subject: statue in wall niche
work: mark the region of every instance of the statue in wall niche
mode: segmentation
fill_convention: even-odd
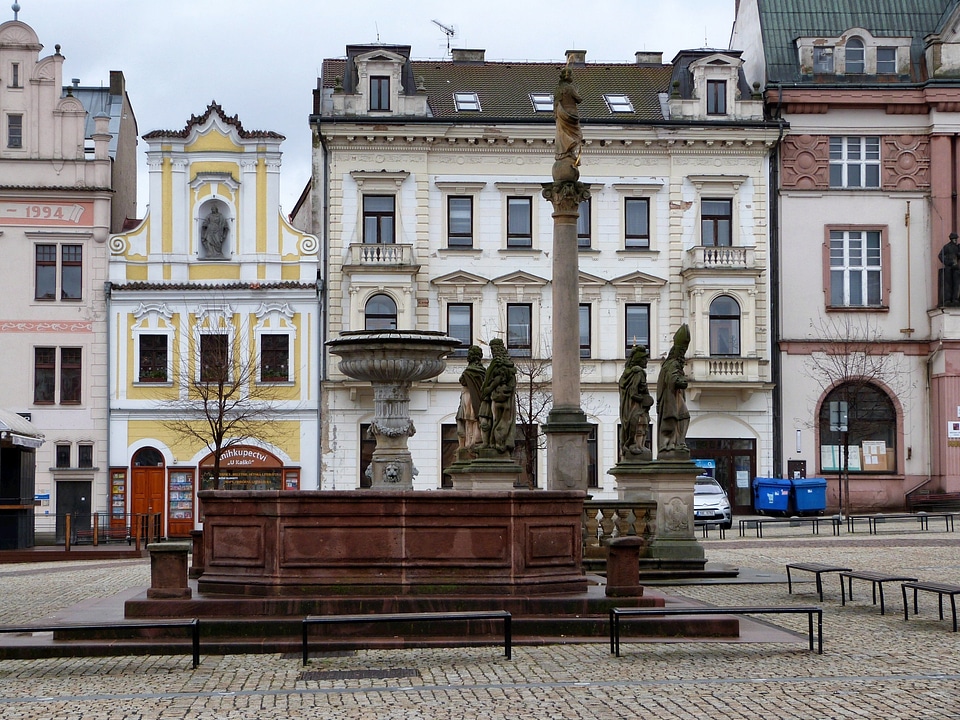
[[[214,205],[211,211],[201,223],[201,239],[205,252],[206,257],[223,257],[223,246],[229,230],[228,219],[220,213],[218,207]]]
[[[645,346],[634,346],[619,380],[620,404],[620,450],[622,460],[649,460],[652,456],[648,443],[648,431],[650,420],[649,410],[655,403],[648,389],[646,370],[650,353]]]
[[[491,361],[486,370],[481,392],[481,404],[478,412],[481,435],[481,448],[490,448],[501,454],[507,455],[513,451],[515,445],[516,423],[516,368],[506,349],[502,339],[496,338],[490,341]]]
[[[682,324],[675,334],[673,344],[666,358],[661,365],[657,386],[658,440],[658,459],[689,459],[689,449],[686,443],[686,435],[690,419],[690,414],[685,401],[685,391],[688,385],[688,379],[684,373],[685,357],[690,341],[690,333],[687,324]]]
[[[467,355],[468,364],[459,378],[461,389],[460,405],[457,412],[458,460],[465,460],[470,458],[475,447],[481,445],[482,437],[479,418],[481,403],[481,393],[484,383],[486,371],[482,363],[483,353],[479,346],[471,345],[468,350]]]
[[[555,146],[555,162],[553,168],[553,180],[557,182],[576,181],[579,177],[579,167],[583,141],[578,106],[582,100],[573,83],[573,73],[571,67],[565,67],[561,70],[560,79],[554,98],[554,111],[556,127]]]
[[[952,232],[947,243],[941,249],[938,256],[943,265],[942,294],[942,306],[955,306],[960,304],[960,244],[958,244],[958,236],[957,232]]]

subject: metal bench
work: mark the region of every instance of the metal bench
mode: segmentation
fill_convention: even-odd
[[[830,572],[852,572],[851,568],[818,563],[789,563],[785,565],[788,582],[788,593],[792,594],[792,582],[791,571],[796,570],[815,573],[816,587],[820,602],[823,602],[823,595],[822,574]]]
[[[917,581],[917,578],[871,571],[842,571],[840,575],[840,579],[842,603],[845,607],[848,594],[851,601],[853,600],[852,587],[852,579],[857,578],[871,582],[873,597],[873,605],[877,605],[878,589],[880,603],[881,615],[885,614],[885,609],[883,589],[883,582]],[[848,579],[845,593],[844,578]]]
[[[850,515],[847,519],[847,526],[848,532],[855,532],[855,521],[865,520],[868,525],[868,533],[877,534],[879,524],[892,520],[917,520],[922,531],[928,531],[930,518],[944,519],[946,532],[953,532],[955,528],[955,513],[949,512],[937,512],[933,513],[919,512],[917,513],[886,513],[867,515]]]
[[[176,628],[191,629],[191,644],[193,668],[198,667],[200,660],[199,620],[193,617],[192,619],[104,623],[54,623],[43,625],[0,625],[0,633],[9,634],[29,634],[41,632],[84,631],[107,631]],[[63,650],[68,651],[70,646],[64,643]],[[111,647],[122,647],[115,644]]]
[[[830,521],[834,535],[839,535],[840,521],[835,517],[806,516],[808,517],[774,517],[743,519],[739,520],[739,535],[743,537],[746,530],[752,527],[756,530],[756,537],[763,538],[763,524],[787,524],[791,526],[800,526],[807,524],[811,526],[812,533],[818,535],[821,521]]]
[[[823,654],[822,617],[822,609],[814,606],[793,606],[783,607],[761,606],[737,606],[735,607],[682,607],[660,608],[627,608],[615,607],[610,610],[610,641],[611,653],[620,656],[621,618],[673,615],[742,615],[765,614],[806,614],[808,618],[808,638],[810,651],[814,651],[814,633],[813,616],[817,615],[817,654]]]
[[[512,616],[509,611],[494,611],[436,612],[376,614],[341,615],[306,616],[302,623],[302,658],[304,667],[308,662],[308,629],[311,625],[332,624],[344,624],[424,622],[502,620],[503,626],[505,657],[511,659],[512,636],[511,625]]]
[[[938,594],[940,620],[944,620],[943,605],[943,595],[949,596],[951,607],[953,632],[957,632],[958,628],[956,601],[956,597],[960,592],[960,586],[950,584],[934,582],[906,582],[902,583],[905,621],[909,618],[909,608],[907,600],[907,589],[913,589],[914,615],[918,615],[918,591],[925,591]]]

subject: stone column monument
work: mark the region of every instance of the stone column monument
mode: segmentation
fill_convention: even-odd
[[[583,141],[580,127],[578,105],[581,99],[573,83],[572,69],[568,66],[562,69],[554,100],[556,127],[555,161],[552,170],[553,182],[543,184],[543,196],[553,204],[554,236],[552,280],[553,294],[553,341],[552,377],[553,405],[543,429],[547,439],[547,490],[587,490],[587,439],[591,428],[580,405],[579,307],[579,275],[576,225],[579,214],[579,204],[590,197],[588,186],[579,181],[579,165]]]

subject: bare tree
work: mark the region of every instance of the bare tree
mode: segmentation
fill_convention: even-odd
[[[878,388],[884,386],[899,394],[907,376],[901,369],[902,356],[891,352],[891,344],[883,338],[877,323],[864,316],[841,314],[811,322],[811,328],[823,348],[807,356],[804,372],[821,388],[821,396],[829,394],[832,400],[830,429],[839,435],[841,467],[840,504],[841,513],[850,514],[850,466],[849,449],[851,441],[855,443],[861,442],[886,426],[877,407],[882,393]],[[818,424],[821,418],[818,414],[813,421]]]
[[[221,477],[221,459],[225,450],[253,439],[269,443],[275,440],[276,386],[269,380],[287,377],[288,368],[277,368],[261,362],[261,357],[246,338],[212,333],[199,335],[197,341],[191,341],[188,357],[195,360],[195,366],[190,368],[190,363],[181,363],[179,372],[175,374],[174,386],[178,391],[177,399],[159,402],[167,418],[162,424],[180,438],[187,441],[201,441],[213,455],[213,470],[210,479],[214,489],[223,489],[225,483]]]
[[[517,436],[521,441],[518,445],[515,455],[523,468],[525,477],[530,487],[534,488],[537,484],[537,462],[540,451],[546,448],[546,440],[541,427],[546,422],[553,400],[551,389],[551,361],[541,353],[539,357],[513,357],[517,373],[516,401],[517,405]]]

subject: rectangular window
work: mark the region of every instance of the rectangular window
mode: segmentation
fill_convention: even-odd
[[[626,304],[625,309],[625,357],[629,357],[634,347],[639,346],[649,346],[649,304]]]
[[[393,244],[395,240],[395,196],[365,195],[363,199],[363,244]]]
[[[624,94],[608,93],[603,96],[611,113],[632,113],[634,110],[632,103],[628,96]]]
[[[35,247],[35,299],[47,299],[54,300],[57,296],[57,246],[52,244],[42,244]]]
[[[522,357],[531,357],[531,340],[532,306],[528,304],[507,304],[507,329],[506,348],[511,355]]]
[[[554,106],[554,99],[552,93],[530,93],[530,98],[534,108],[535,112],[553,112]]]
[[[895,47],[877,47],[877,59],[876,61],[878,74],[896,74],[897,70],[897,51]]]
[[[830,161],[829,165],[830,179],[830,187],[839,188],[880,188],[880,137],[830,137]]]
[[[706,247],[728,247],[732,245],[732,201],[719,199],[703,199],[701,205],[701,237],[702,245]]]
[[[139,338],[139,363],[138,382],[168,382],[168,339],[166,335],[142,334]]]
[[[371,76],[370,81],[370,111],[390,111],[390,78],[386,76]]]
[[[528,197],[507,197],[507,248],[532,248],[532,199]]]
[[[89,444],[80,444],[78,447],[78,468],[93,468],[93,446]]]
[[[473,343],[472,318],[472,305],[465,303],[447,304],[447,334],[461,341],[461,346],[454,351],[453,355],[459,357],[465,357],[469,348]]]
[[[629,249],[649,249],[650,245],[649,228],[649,200],[645,198],[626,198],[625,203],[625,247]]]
[[[481,111],[481,106],[477,93],[473,92],[456,92],[454,95],[455,106],[458,111]]]
[[[578,309],[579,311],[579,334],[580,356],[583,360],[591,357],[591,308],[590,304],[580,304]]]
[[[61,250],[61,300],[80,300],[82,295],[82,245],[62,245]]]
[[[60,404],[80,404],[81,399],[82,348],[61,348],[60,355]]]
[[[449,196],[447,206],[448,248],[473,248],[473,197]]]
[[[57,445],[55,451],[55,468],[69,468],[71,459],[71,446],[66,444]]]
[[[591,201],[588,199],[579,202],[579,212],[577,224],[577,243],[579,249],[590,249],[592,245],[591,230]]]
[[[587,488],[599,488],[598,457],[598,436],[596,424],[591,424],[591,428],[587,438],[587,449],[588,453],[587,458],[587,473]]]
[[[726,90],[727,84],[725,80],[707,80],[707,115],[724,115],[727,113]]]
[[[833,47],[826,47],[818,46],[813,48],[813,67],[814,73],[833,73],[834,67],[834,51]]]
[[[20,67],[19,63],[11,63],[11,87],[17,88],[21,87],[20,71]]]
[[[35,351],[34,374],[34,404],[54,404],[55,400],[56,368],[56,348],[48,347],[36,347]]]
[[[8,127],[7,128],[8,134],[7,147],[18,149],[23,147],[23,116],[20,114],[9,114],[7,118]]]
[[[260,380],[264,382],[288,382],[290,378],[289,366],[290,352],[290,337],[286,334],[273,333],[261,335],[260,360],[261,375]]]
[[[230,375],[228,341],[228,336],[223,334],[202,334],[200,338],[200,381],[209,383],[228,382]]]
[[[836,307],[877,307],[882,305],[881,233],[877,231],[830,231],[830,305]]]

